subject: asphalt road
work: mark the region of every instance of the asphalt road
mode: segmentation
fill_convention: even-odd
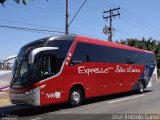
[[[90,99],[85,102],[84,105],[74,108],[70,108],[65,104],[54,105],[43,107],[22,106],[16,105],[1,106],[0,109],[0,115],[1,113],[0,119],[3,118],[11,118],[27,120],[39,120],[43,119],[52,120],[82,120],[82,119],[87,120],[95,120],[124,119],[125,116],[127,120],[126,113],[130,117],[138,117],[134,119],[140,119],[150,117],[152,117],[152,119],[150,120],[160,119],[160,87],[160,82],[158,82],[158,85],[154,87],[149,89],[143,94],[138,94],[133,92],[131,93],[127,93],[112,95]],[[159,114],[154,116],[148,116],[151,114]],[[146,116],[143,115],[149,115],[146,117]]]
[[[12,78],[12,74],[11,71],[0,71],[0,88],[4,87],[9,85]]]

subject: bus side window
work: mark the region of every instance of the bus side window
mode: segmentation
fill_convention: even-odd
[[[44,56],[42,59],[42,61],[40,65],[40,80],[43,79],[50,77],[56,74],[57,72],[56,67],[56,63],[55,65],[56,61],[55,56],[51,55],[53,56],[49,55],[48,56]]]
[[[92,44],[84,43],[79,42],[77,45],[72,57],[70,64],[71,66],[74,65],[85,62],[93,62],[94,60],[95,55],[94,54],[94,48]]]

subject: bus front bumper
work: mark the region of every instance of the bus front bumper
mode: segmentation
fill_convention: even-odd
[[[9,94],[11,103],[16,104],[27,104],[36,106],[40,106],[40,90],[41,89],[37,88],[35,89],[34,89],[24,93],[18,94],[11,93]]]

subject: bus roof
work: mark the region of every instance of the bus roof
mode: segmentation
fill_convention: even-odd
[[[134,47],[129,46],[116,43],[112,42],[109,42],[107,41],[94,38],[87,37],[78,35],[76,35],[76,40],[85,42],[94,44],[106,46],[118,48],[129,50],[142,52],[151,53],[153,54],[154,52],[146,50],[141,49]]]
[[[76,40],[83,42],[95,44],[99,45],[112,47],[124,49],[129,50],[143,52],[150,53],[154,54],[154,52],[146,50],[141,49],[134,47],[129,46],[116,43],[112,42],[109,42],[105,40],[95,39],[97,38],[92,38],[84,36],[78,35],[59,35],[55,36],[52,36],[44,38],[34,41],[31,42],[23,46],[22,48],[32,46],[39,44],[43,44],[44,46],[44,42],[48,42],[49,41],[53,39],[51,38],[58,40],[68,40],[68,39],[73,41]]]

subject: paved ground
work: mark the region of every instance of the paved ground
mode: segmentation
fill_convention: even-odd
[[[12,80],[12,75],[11,71],[0,71],[0,89],[3,87],[8,86],[10,83],[11,78]]]
[[[22,106],[9,104],[7,105],[3,104],[2,106],[1,102],[0,112],[3,118],[5,117],[12,118],[16,118],[26,120],[35,120],[48,119],[52,120],[56,119],[61,120],[83,120],[81,119],[88,120],[101,120],[117,119],[127,119],[127,117],[139,117],[141,120],[142,116],[144,118],[150,117],[154,118],[149,120],[160,120],[160,85],[160,81],[159,81],[157,86],[154,87],[147,90],[144,94],[128,93],[119,94],[102,97],[87,100],[84,105],[74,108],[69,108],[66,104],[54,105],[43,107]],[[159,115],[150,116],[150,114],[159,114]],[[6,93],[6,97],[7,99],[7,95]],[[129,115],[127,116],[124,115]]]
[[[7,74],[5,73],[10,73],[12,71],[0,70],[0,75]]]

